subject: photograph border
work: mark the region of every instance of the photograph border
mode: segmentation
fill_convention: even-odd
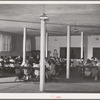
[[[6,99],[4,100],[13,99],[26,99],[24,100],[29,99],[27,100],[32,99],[36,99],[34,100],[39,99],[64,99],[68,100],[66,99],[70,100],[68,99],[72,100],[77,99],[83,99],[81,100],[86,99],[90,99],[95,100],[93,99],[97,100],[95,99],[100,99],[100,93],[0,93],[0,99]],[[65,0],[61,1],[45,1],[47,0],[43,1],[39,1],[41,0],[35,1],[19,1],[15,0],[17,1],[0,1],[0,5],[3,4],[100,4],[100,1],[99,0],[93,1],[95,0],[85,1],[86,0],[82,1],[75,1],[77,0],[73,1],[63,1]]]

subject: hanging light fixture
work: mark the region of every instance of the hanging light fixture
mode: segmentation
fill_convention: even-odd
[[[54,40],[55,41],[57,41],[56,37]]]
[[[75,27],[73,31],[76,33],[77,31],[78,33],[78,29],[76,27],[76,18],[75,21]]]
[[[97,34],[96,40],[100,40],[99,39]]]

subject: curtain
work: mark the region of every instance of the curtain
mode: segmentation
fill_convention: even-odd
[[[31,40],[32,39],[28,38],[26,40],[26,51],[31,51]]]
[[[0,34],[0,51],[11,51],[11,36],[10,35],[6,35]]]

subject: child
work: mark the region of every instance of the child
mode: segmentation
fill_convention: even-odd
[[[55,75],[56,74],[55,69],[55,67],[54,60],[50,59],[48,63],[49,63],[50,67],[50,68],[47,72],[48,77],[51,77]]]

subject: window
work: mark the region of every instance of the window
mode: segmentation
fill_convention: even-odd
[[[11,51],[11,36],[9,35],[4,35],[0,34],[0,51]]]
[[[79,47],[71,47],[70,50],[70,58],[73,59],[80,59],[81,52],[81,48]],[[66,54],[67,56],[66,52],[67,48],[65,47],[60,47],[60,57],[62,58],[66,58]]]

